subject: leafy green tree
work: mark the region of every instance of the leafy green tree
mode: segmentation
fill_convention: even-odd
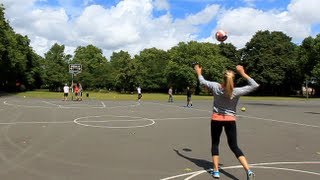
[[[129,53],[121,50],[120,52],[114,52],[110,58],[110,62],[112,67],[112,75],[114,79],[114,87],[118,90],[123,91],[121,90],[128,91],[134,91],[134,87],[138,85],[136,84],[141,82],[135,78],[138,76],[136,75],[138,67],[136,63],[135,64],[131,58]]]
[[[237,50],[235,46],[233,44],[229,43],[220,43],[219,46],[220,51],[219,54],[220,54],[228,59],[229,65],[228,65],[230,69],[234,68],[235,66],[241,63],[241,52]]]
[[[40,58],[35,54],[30,46],[30,41],[27,36],[23,36],[19,34],[16,34],[5,19],[4,14],[4,9],[3,5],[0,5],[0,69],[0,89],[9,90],[9,91],[16,90],[20,90],[31,89],[37,87],[39,87],[42,80],[41,73],[39,66]]]
[[[304,86],[306,81],[310,82],[309,86],[312,86],[319,89],[320,83],[320,34],[318,34],[315,38],[309,37],[305,38],[301,45],[300,44],[299,51],[297,57],[299,64],[300,70],[300,74],[303,75],[301,81],[300,79],[301,85],[303,82]],[[311,84],[311,83],[313,79],[317,83]]]
[[[166,76],[168,80],[168,82],[173,84],[180,90],[185,88],[188,86],[192,87],[196,89],[196,94],[200,93],[200,87],[199,85],[193,69],[193,63],[198,62],[203,68],[203,75],[209,80],[220,81],[222,76],[222,72],[226,69],[230,67],[232,63],[227,57],[221,54],[221,50],[218,45],[214,45],[210,43],[201,43],[193,41],[186,43],[180,43],[176,46],[170,49],[168,52],[170,56],[170,60],[175,63],[169,64],[166,72]],[[186,76],[179,78],[175,79],[170,77],[175,73],[179,73],[179,76]],[[192,76],[191,81],[186,81],[191,78],[187,76]],[[185,71],[192,73],[180,73]],[[173,70],[177,72],[169,72]],[[170,81],[174,80],[174,82]]]
[[[319,34],[315,37],[314,42],[313,50],[314,52],[313,57],[316,63],[317,64],[313,67],[312,72],[312,77],[314,77],[317,81],[317,83],[319,87],[320,77],[320,34]]]
[[[45,70],[44,80],[45,86],[54,91],[58,90],[59,88],[63,86],[63,84],[68,82],[69,78],[68,67],[68,63],[70,56],[66,55],[64,51],[66,46],[55,43],[47,53],[45,53],[45,59],[44,72]]]
[[[26,52],[27,52],[27,57],[26,55],[27,60],[26,65],[26,70],[25,74],[23,78],[23,83],[24,81],[28,89],[40,88],[43,83],[43,81],[44,73],[41,68],[41,63],[44,62],[42,57],[35,53],[35,51],[34,53],[30,47]]]
[[[315,38],[309,37],[305,39],[304,40],[301,45],[299,51],[300,49],[298,58],[301,60],[300,63],[302,70],[303,68],[303,73],[305,74],[305,78],[315,77],[316,78],[320,77],[319,71],[320,57],[320,34],[318,34]]]
[[[74,64],[81,64],[82,66],[82,73],[78,74],[75,80],[75,81],[79,81],[83,84],[83,88],[90,88],[94,89],[99,88],[107,88],[111,86],[112,82],[110,65],[106,58],[103,55],[103,54],[102,50],[93,45],[89,45],[85,47],[81,47],[81,46],[76,49],[75,54],[73,60],[69,63]]]
[[[246,67],[249,74],[255,78],[260,85],[260,93],[268,95],[287,95],[291,93],[297,87],[296,80],[292,73],[292,69],[296,67],[297,62],[295,58],[296,52],[296,46],[291,42],[291,38],[281,32],[258,31],[253,37],[246,45],[242,51],[243,53],[242,57],[242,62]]]
[[[145,89],[159,91],[166,89],[169,85],[167,83],[163,69],[165,69],[168,63],[169,57],[167,52],[154,48],[150,48],[152,49],[144,49],[144,50],[140,52],[140,54],[135,56],[133,60],[136,64],[138,70],[135,74],[137,75],[136,79],[139,84],[135,85],[139,85]]]
[[[165,70],[165,74],[168,81],[168,84],[174,84],[173,86],[178,92],[182,92],[187,86],[194,87],[196,87],[197,83],[197,80],[192,70],[189,66],[182,64],[182,65],[172,61],[169,61],[169,62]]]

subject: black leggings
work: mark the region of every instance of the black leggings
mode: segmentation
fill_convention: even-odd
[[[220,137],[222,132],[222,128],[224,127],[227,138],[228,144],[230,148],[237,158],[244,155],[240,148],[238,147],[237,142],[237,133],[236,122],[234,121],[217,121],[211,120],[211,134],[212,146],[211,153],[212,151],[212,156],[217,155],[219,155],[219,147]]]

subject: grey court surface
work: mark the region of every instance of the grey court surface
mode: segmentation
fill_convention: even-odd
[[[210,141],[209,130],[212,101],[193,101],[194,108],[186,108],[184,101],[170,103],[163,101],[144,101],[139,104],[135,101],[111,101],[85,100],[81,102],[69,101],[62,101],[58,99],[36,99],[1,96],[0,101],[0,180],[133,180],[202,180],[213,179],[206,170],[211,168]],[[259,180],[281,180],[292,179],[316,180],[320,179],[320,100],[307,100],[302,99],[293,101],[248,101],[240,100],[238,115],[238,139],[239,145],[244,152]],[[221,138],[220,152],[221,166],[221,179],[245,179],[245,173],[228,147],[224,133]],[[239,111],[242,106],[246,107],[246,112]]]

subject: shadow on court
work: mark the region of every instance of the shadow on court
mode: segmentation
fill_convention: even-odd
[[[188,157],[188,156],[181,153],[180,152],[179,150],[175,149],[173,149],[175,153],[179,156],[188,160],[193,163],[197,166],[204,169],[205,170],[209,173],[209,171],[212,167],[212,162],[206,161],[208,160],[199,159],[191,157]],[[234,176],[226,171],[222,169],[218,170],[227,177],[233,180],[240,180]],[[188,148],[185,148],[182,150],[186,151],[186,150],[190,152],[192,150]],[[219,166],[223,166],[223,164],[219,164]]]

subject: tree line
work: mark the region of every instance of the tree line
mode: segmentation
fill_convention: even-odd
[[[68,64],[82,64],[82,72],[74,77],[74,81],[81,82],[84,89],[93,90],[104,89],[109,90],[130,92],[135,90],[137,86],[141,86],[144,92],[166,92],[168,88],[172,86],[176,92],[183,92],[187,86],[192,87],[197,94],[208,92],[199,86],[197,78],[193,70],[193,63],[198,62],[203,68],[203,75],[209,80],[221,82],[222,78],[222,72],[226,69],[234,69],[237,64],[242,64],[250,75],[259,83],[260,87],[256,94],[261,95],[268,95],[285,96],[294,95],[307,83],[317,89],[319,88],[320,66],[320,33],[315,37],[306,37],[300,45],[293,43],[292,38],[280,31],[258,31],[246,44],[244,48],[238,50],[232,43],[223,43],[217,44],[193,41],[180,43],[166,51],[155,48],[149,48],[142,50],[139,54],[132,56],[126,51],[113,52],[109,60],[104,56],[102,50],[93,45],[77,47],[73,55],[66,54],[64,45],[55,43],[42,57],[35,52],[30,45],[30,39],[15,32],[4,16],[4,7],[0,5],[0,91],[17,91],[44,88],[54,91],[59,89],[66,83],[70,84],[71,78],[68,68]],[[241,85],[247,83],[237,76],[237,83]]]

